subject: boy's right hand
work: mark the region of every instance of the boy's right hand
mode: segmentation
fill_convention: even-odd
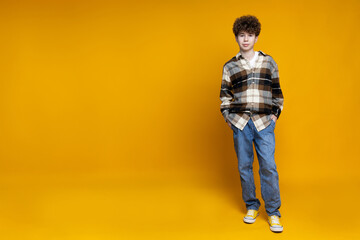
[[[230,128],[231,128],[232,124],[227,120],[226,121],[227,123]]]

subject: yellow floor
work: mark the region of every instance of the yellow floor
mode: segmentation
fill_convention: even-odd
[[[240,181],[230,186],[187,179],[167,180],[151,178],[139,180],[99,176],[67,176],[63,175],[43,176],[10,175],[1,177],[0,190],[0,238],[8,240],[15,239],[29,240],[82,239],[168,239],[243,239],[247,236],[256,239],[360,239],[360,226],[358,204],[360,198],[353,188],[355,184],[325,183],[298,185],[280,182],[282,204],[281,211],[284,232],[279,234],[273,233],[269,230],[263,202],[260,196],[261,202],[260,215],[254,224],[246,224],[241,221],[245,211],[241,198]]]

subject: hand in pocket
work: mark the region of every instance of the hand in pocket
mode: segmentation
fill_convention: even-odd
[[[226,121],[227,123],[230,128],[232,128],[232,124],[227,120]]]

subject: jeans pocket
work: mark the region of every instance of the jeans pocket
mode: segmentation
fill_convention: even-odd
[[[271,118],[271,123],[273,127],[274,129],[276,125],[276,122],[272,119]]]
[[[237,127],[231,123],[231,128],[233,131],[237,131]]]

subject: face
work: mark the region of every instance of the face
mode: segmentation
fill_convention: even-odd
[[[242,31],[241,31],[236,38],[237,43],[238,43],[241,50],[246,51],[253,49],[254,45],[257,41],[258,37],[257,36],[256,38],[254,33],[249,33]]]

